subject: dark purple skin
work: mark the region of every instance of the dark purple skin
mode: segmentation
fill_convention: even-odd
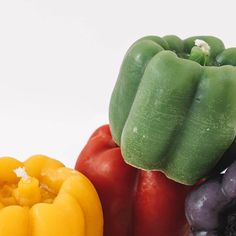
[[[189,236],[236,236],[236,161],[226,170],[225,174],[222,174],[203,183],[190,193],[186,200],[186,204],[185,209],[187,219],[191,227],[191,231]]]

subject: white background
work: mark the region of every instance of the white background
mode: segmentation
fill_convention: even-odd
[[[123,56],[130,45],[138,38],[150,34],[162,36],[169,34],[175,34],[183,38],[195,35],[215,35],[222,39],[227,47],[236,45],[235,7],[234,1],[208,1],[204,0],[152,1],[135,1],[121,0],[117,1],[101,0],[97,1],[65,0],[0,0],[0,156],[13,156],[22,160],[33,154],[42,153],[61,160],[68,166],[73,167],[77,157],[92,132],[99,126],[108,122],[108,106],[111,93],[114,86]]]

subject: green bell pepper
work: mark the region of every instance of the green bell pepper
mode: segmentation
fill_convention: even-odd
[[[176,36],[166,36],[162,38],[155,36],[147,36],[135,42],[127,52],[123,61],[116,84],[111,97],[109,112],[109,117],[112,135],[115,142],[121,146],[122,153],[126,162],[136,167],[147,170],[161,170],[170,178],[178,182],[191,185],[209,173],[219,161],[223,154],[232,143],[236,135],[236,67],[236,48],[225,49],[223,42],[218,38],[211,36],[197,36],[182,40]]]

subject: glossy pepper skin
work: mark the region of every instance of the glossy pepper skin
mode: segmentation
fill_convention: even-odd
[[[236,162],[234,162],[227,170],[224,175],[222,174],[214,177],[209,180],[198,187],[190,193],[186,200],[186,215],[189,223],[191,227],[191,231],[189,235],[194,236],[231,236],[236,235]]]
[[[103,236],[103,219],[100,201],[95,189],[89,180],[82,174],[74,170],[67,168],[60,162],[45,156],[39,155],[29,158],[24,163],[10,157],[0,157],[0,235],[5,236],[83,236]],[[28,175],[20,180],[13,171],[19,167],[24,167],[27,174]]]
[[[197,36],[182,40],[176,36],[166,36],[162,38],[155,36],[148,36],[139,40],[132,45],[126,54],[120,69],[119,75],[110,100],[109,117],[112,135],[115,141],[121,148],[122,153],[126,162],[141,169],[154,170],[161,170],[170,178],[178,182],[190,185],[195,183],[211,171],[234,140],[236,127],[236,67],[236,48],[225,49],[224,45],[220,39],[210,36]],[[203,52],[200,47],[193,45],[196,39],[205,41],[210,48],[208,53]]]
[[[116,145],[111,136],[109,126],[105,125],[96,130],[90,138],[87,144],[79,156],[75,168],[88,177],[94,185],[100,197],[104,214],[104,236],[168,236],[181,236],[185,235],[187,227],[184,212],[184,201],[187,194],[192,188],[192,187],[182,185],[171,180],[165,177],[163,173],[156,171],[143,171],[126,164],[122,157],[120,148]]]

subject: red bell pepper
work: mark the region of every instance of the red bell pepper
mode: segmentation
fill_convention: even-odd
[[[188,228],[186,219],[184,213],[184,204],[187,193],[191,191],[192,187],[183,185],[175,182],[169,179],[162,173],[158,171],[144,171],[133,167],[125,163],[122,157],[120,147],[118,147],[112,139],[109,126],[105,125],[95,131],[82,151],[77,161],[75,168],[87,176],[94,185],[97,190],[103,206],[105,227],[104,230],[104,236],[181,236],[186,235]]]

